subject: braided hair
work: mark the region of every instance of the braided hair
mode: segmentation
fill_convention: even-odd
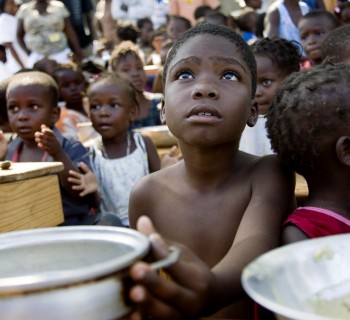
[[[334,65],[325,64],[292,74],[283,81],[268,112],[266,126],[273,150],[277,153],[281,160],[297,172],[303,175],[314,168],[317,163],[319,155],[325,151],[325,144],[329,139],[329,133],[339,129],[348,128],[350,124],[350,101],[347,96],[350,83],[350,66],[341,64]]]
[[[300,68],[301,50],[300,46],[295,42],[280,38],[276,37],[271,38],[264,38],[255,42],[251,46],[252,51],[255,56],[265,56],[269,58],[275,65],[287,75],[293,72],[299,71]]]

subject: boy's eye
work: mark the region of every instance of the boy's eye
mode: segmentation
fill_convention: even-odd
[[[271,85],[272,81],[270,79],[266,79],[262,81],[263,86],[267,87],[267,86]]]
[[[14,105],[10,105],[9,107],[8,105],[8,109],[11,113],[15,113],[18,112],[19,109],[18,106]]]
[[[239,81],[239,78],[235,72],[231,71],[229,71],[225,72],[222,76],[222,79],[226,80],[235,81]]]
[[[187,79],[192,79],[194,78],[192,74],[188,71],[183,71],[179,72],[176,76],[176,79],[180,80]]]
[[[120,104],[115,102],[114,103],[110,103],[110,107],[115,108],[119,108],[120,106]]]
[[[90,110],[91,110],[95,111],[100,109],[102,107],[100,105],[96,104],[90,104]]]
[[[30,107],[32,110],[36,110],[40,108],[39,107],[37,104],[31,104]]]

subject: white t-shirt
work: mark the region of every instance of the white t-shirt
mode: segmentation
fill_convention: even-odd
[[[5,45],[3,44],[11,43],[14,49],[17,53],[21,61],[25,66],[28,56],[20,46],[17,40],[17,36],[16,34],[18,21],[16,17],[6,13],[2,13],[0,16],[0,30],[2,30],[0,33],[0,44]],[[8,49],[6,49],[7,62],[6,63],[6,71],[8,74],[6,77],[11,75],[18,71],[22,68],[12,55],[11,51]]]

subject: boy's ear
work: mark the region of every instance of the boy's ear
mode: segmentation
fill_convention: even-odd
[[[53,108],[51,114],[51,118],[53,126],[57,121],[58,121],[60,117],[60,113],[61,111],[60,107],[57,106]]]
[[[162,124],[164,125],[166,124],[165,109],[165,103],[163,98],[162,97],[160,104],[161,102],[160,115],[160,119]]]
[[[341,163],[345,165],[350,167],[350,137],[348,136],[343,136],[339,138],[336,143],[336,151],[338,159]]]
[[[250,127],[254,127],[257,121],[259,113],[259,108],[257,100],[254,97],[251,102],[250,113],[247,121],[247,125]]]

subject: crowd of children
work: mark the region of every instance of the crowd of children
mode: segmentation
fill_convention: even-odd
[[[321,0],[304,2],[277,0],[262,14],[262,1],[245,1],[244,7],[229,15],[220,12],[220,0],[191,2],[170,0],[168,19],[155,29],[152,16],[132,16],[133,5],[113,0],[98,0],[96,17],[97,33],[93,55],[83,61],[65,9],[54,0],[33,0],[21,5],[21,42],[23,38],[23,12],[29,8],[43,15],[52,4],[65,13],[59,33],[66,32],[76,54],[59,61],[52,55],[37,56],[33,67],[25,69],[26,63],[17,49],[15,33],[0,36],[1,70],[13,70],[0,83],[0,160],[19,162],[60,161],[65,165],[59,179],[65,222],[61,226],[106,224],[137,229],[149,237],[154,258],[162,258],[168,254],[169,243],[180,247],[182,253],[178,261],[161,276],[145,262],[135,263],[129,271],[133,283],[128,294],[135,307],[128,318],[135,320],[147,318],[162,319],[194,319],[204,317],[226,319],[251,319],[259,317],[260,310],[244,293],[240,280],[242,269],[256,257],[280,245],[310,238],[350,232],[350,210],[347,204],[350,139],[349,128],[350,106],[346,97],[350,81],[350,31],[347,3],[338,3],[329,10],[329,3]],[[152,139],[137,132],[138,128],[165,124],[178,141],[178,149],[174,148],[161,160]],[[301,207],[295,198],[295,173],[302,175],[307,182],[309,195]],[[16,24],[16,3],[12,0],[0,0],[0,25],[5,18]],[[51,34],[50,47],[58,45]],[[10,60],[17,68],[9,69],[7,64]]]

